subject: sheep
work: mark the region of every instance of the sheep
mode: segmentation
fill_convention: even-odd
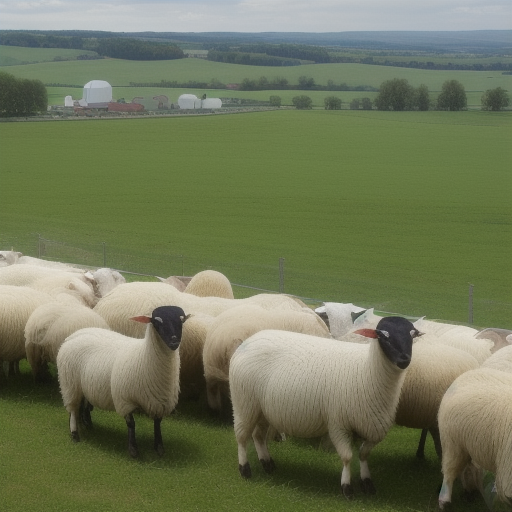
[[[191,314],[198,313],[215,316],[232,307],[245,303],[258,304],[267,309],[277,308],[308,312],[308,314],[315,315],[313,311],[306,306],[302,306],[297,300],[281,294],[260,294],[244,299],[228,299],[217,297],[198,297],[194,295],[181,292],[172,286],[159,282],[133,282],[119,285],[97,303],[94,310],[102,316],[113,330],[132,337],[143,337],[143,329],[126,319],[141,312],[150,313],[153,308],[162,303],[171,303],[179,306]]]
[[[247,443],[252,434],[258,456],[266,472],[271,473],[276,467],[268,452],[265,436],[270,424],[280,432],[299,437],[317,437],[328,433],[343,463],[341,486],[343,494],[350,499],[353,495],[350,471],[353,437],[357,436],[363,440],[359,454],[361,476],[365,492],[374,493],[375,489],[369,471],[367,459],[372,448],[383,439],[393,423],[405,372],[411,360],[413,338],[420,334],[407,319],[400,317],[387,317],[382,319],[374,330],[368,330],[364,333],[379,340],[368,344],[350,344],[304,334],[273,330],[260,331],[243,342],[234,353],[230,362],[229,377],[234,419],[234,427],[238,448],[239,471],[244,478],[251,477],[251,470],[247,457]]]
[[[512,331],[510,330],[498,328],[487,328],[478,332],[475,336],[476,339],[488,339],[493,341],[494,345],[491,351],[493,353],[502,348],[509,346],[512,342]]]
[[[314,335],[320,337],[330,337],[330,334],[324,322],[315,316],[299,311],[265,310],[261,306],[250,304],[245,304],[227,310],[216,317],[212,323],[205,340],[203,354],[204,373],[208,404],[215,411],[222,412],[223,397],[229,399],[229,365],[231,357],[236,349],[243,341],[253,334],[264,329],[278,329]]]
[[[183,278],[179,276],[170,276],[167,278],[162,278],[158,277],[159,280],[164,283],[171,285],[177,289],[181,292],[185,291],[188,282],[186,283],[185,284],[184,279],[188,279],[189,282],[190,278]]]
[[[126,283],[126,280],[123,275],[119,272],[115,270],[108,268],[100,268],[93,271],[92,274],[95,294],[99,297],[102,297],[108,293],[114,288],[120,284]]]
[[[78,302],[92,309],[96,305],[98,298],[95,293],[91,284],[85,282],[81,279],[70,274],[64,274],[62,275],[55,275],[39,279],[26,286],[34,289],[45,292],[57,298],[60,296],[67,297],[71,296]]]
[[[416,454],[417,458],[424,458],[424,448],[427,431],[431,433],[437,454],[441,459],[441,449],[437,418],[440,403],[444,394],[453,381],[462,373],[479,367],[479,362],[469,353],[446,345],[422,343],[421,338],[412,346],[412,360],[407,372],[401,391],[395,419],[395,424],[409,428],[422,429],[422,434]]]
[[[333,337],[338,338],[353,328],[354,316],[366,310],[351,303],[343,303],[325,302],[323,306],[315,309],[315,311],[328,325],[331,333]]]
[[[0,267],[3,267],[11,265],[16,263],[19,257],[23,255],[21,254],[23,253],[15,251],[11,250],[12,251],[0,251]]]
[[[125,418],[128,429],[128,452],[133,457],[138,457],[139,453],[135,437],[135,422],[132,413],[139,408],[154,420],[154,448],[160,456],[164,453],[161,431],[161,419],[172,412],[178,400],[179,390],[179,346],[181,341],[182,327],[187,317],[179,306],[162,306],[154,309],[151,316],[138,316],[131,319],[148,325],[143,340],[129,337],[101,328],[83,328],[66,338],[57,355],[57,364],[59,383],[64,405],[70,415],[70,429],[72,440],[76,442],[81,441],[77,426],[81,403],[84,423],[89,424],[91,407],[115,411]]]
[[[225,275],[217,271],[211,270],[205,270],[194,275],[184,290],[187,293],[203,297],[214,296],[229,299],[234,299],[231,283]]]
[[[41,305],[51,302],[55,300],[52,296],[46,293],[26,287],[4,285],[0,285],[0,361],[16,364],[22,359],[26,357],[25,346],[24,329],[29,317],[35,309]],[[9,373],[16,368],[12,367]]]
[[[506,372],[512,373],[512,344],[502,348],[496,352],[483,362],[481,366],[487,368],[492,368]]]
[[[445,394],[440,405],[438,421],[443,454],[442,461],[443,481],[439,495],[439,509],[443,510],[451,500],[452,491],[454,480],[467,468],[477,466],[494,474],[496,479],[495,483],[498,499],[512,505],[512,426],[512,374],[491,368],[479,368],[464,373],[455,380]],[[462,479],[463,489],[468,491],[475,487],[482,491],[482,480],[474,481],[476,471],[472,471],[472,480]]]
[[[66,338],[74,332],[85,327],[94,327],[110,329],[103,318],[88,307],[78,304],[68,303],[50,302],[37,307],[27,320],[24,331],[26,356],[31,368],[35,381],[40,381],[48,375],[47,362],[56,363],[57,354],[60,347]]]

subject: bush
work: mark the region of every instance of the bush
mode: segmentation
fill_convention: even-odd
[[[298,109],[312,109],[312,100],[309,96],[303,95],[299,96],[295,96],[292,100],[292,104]]]
[[[489,89],[485,91],[481,98],[482,110],[499,111],[505,108],[509,105],[509,97],[506,91],[502,87],[498,87],[494,89]]]
[[[269,100],[270,105],[276,107],[280,107],[281,105],[281,98],[280,96],[272,95]]]
[[[440,110],[459,111],[465,109],[467,106],[467,99],[464,87],[459,81],[455,80],[444,81],[440,95],[438,96],[437,105]]]
[[[340,98],[333,96],[329,96],[324,99],[324,101],[325,109],[330,110],[337,110],[341,109],[341,106],[342,102]]]

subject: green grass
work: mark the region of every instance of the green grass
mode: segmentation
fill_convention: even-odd
[[[80,55],[98,55],[93,51],[56,48],[32,48],[13,46],[4,46],[0,45],[0,66],[15,66],[39,63],[45,63],[53,61],[56,59],[63,60],[75,60]]]
[[[21,376],[3,383],[0,389],[0,448],[2,455],[0,478],[3,512],[63,512],[145,512],[149,510],[201,511],[289,511],[303,512],[318,511],[391,512],[434,511],[437,500],[437,489],[442,479],[439,462],[429,438],[426,448],[426,460],[420,462],[414,456],[420,431],[395,427],[370,455],[369,462],[378,495],[364,496],[357,485],[358,465],[355,459],[352,466],[356,495],[353,501],[346,501],[340,494],[341,462],[336,454],[319,449],[319,440],[302,440],[290,438],[283,443],[272,443],[269,448],[278,468],[273,475],[266,475],[260,467],[253,448],[248,452],[254,473],[252,479],[246,482],[239,476],[236,443],[231,425],[208,415],[202,402],[180,402],[175,413],[162,422],[162,431],[166,453],[160,459],[152,450],[152,422],[144,416],[136,416],[137,436],[142,460],[132,461],[127,452],[127,435],[124,419],[112,412],[93,411],[94,430],[82,432],[82,442],[74,445],[69,438],[68,416],[61,402],[57,382],[35,387],[26,365]],[[457,511],[482,512],[486,507],[481,497],[471,504],[462,502],[460,486],[457,482],[453,498]]]
[[[169,263],[157,275],[191,274],[210,266],[223,272],[235,283],[278,290],[278,258],[285,258],[285,291],[299,296],[372,306],[384,311],[464,322],[468,320],[468,286],[474,284],[474,321],[477,326],[512,328],[510,292],[511,207],[509,198],[512,181],[510,139],[512,119],[510,113],[463,112],[394,113],[313,110],[306,112],[291,110],[224,116],[182,116],[173,118],[99,121],[76,121],[0,124],[2,146],[0,199],[3,209],[1,232],[3,250],[17,244],[17,239],[39,233],[47,238],[72,244],[107,244],[108,265],[127,270],[123,253],[132,255],[139,268],[146,268],[153,257]]]

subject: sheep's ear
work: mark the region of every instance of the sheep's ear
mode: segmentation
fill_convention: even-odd
[[[420,337],[420,336],[424,335],[424,333],[419,331],[416,329],[410,331],[412,332],[410,333],[412,338]]]
[[[353,332],[356,334],[357,334],[370,338],[377,338],[378,336],[377,331],[374,329],[370,329],[367,328],[363,329],[359,329]]]
[[[359,312],[351,312],[352,323],[353,322],[354,324],[356,320],[361,316],[365,314],[367,310],[363,310]]]
[[[138,316],[130,318],[132,320],[143,323],[148,323],[151,321],[151,317],[146,316],[142,315],[144,316]]]
[[[180,317],[182,321],[182,323],[183,323],[193,315],[189,314],[183,317],[183,316]]]

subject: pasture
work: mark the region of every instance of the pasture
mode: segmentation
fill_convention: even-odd
[[[390,312],[461,322],[468,321],[468,285],[474,285],[474,324],[511,329],[510,266],[511,232],[510,113],[444,112],[412,113],[284,110],[237,115],[187,116],[154,119],[1,123],[2,147],[1,202],[4,208],[1,234],[3,250],[15,244],[20,237],[38,234],[70,244],[106,242],[109,251],[136,254],[142,265],[146,258],[157,254],[169,258],[168,275],[182,273],[172,259],[178,255],[195,258],[205,267],[221,270],[235,283],[276,290],[278,258],[286,258],[285,292],[305,297],[358,304]],[[276,273],[272,289],[250,274],[255,267]]]

